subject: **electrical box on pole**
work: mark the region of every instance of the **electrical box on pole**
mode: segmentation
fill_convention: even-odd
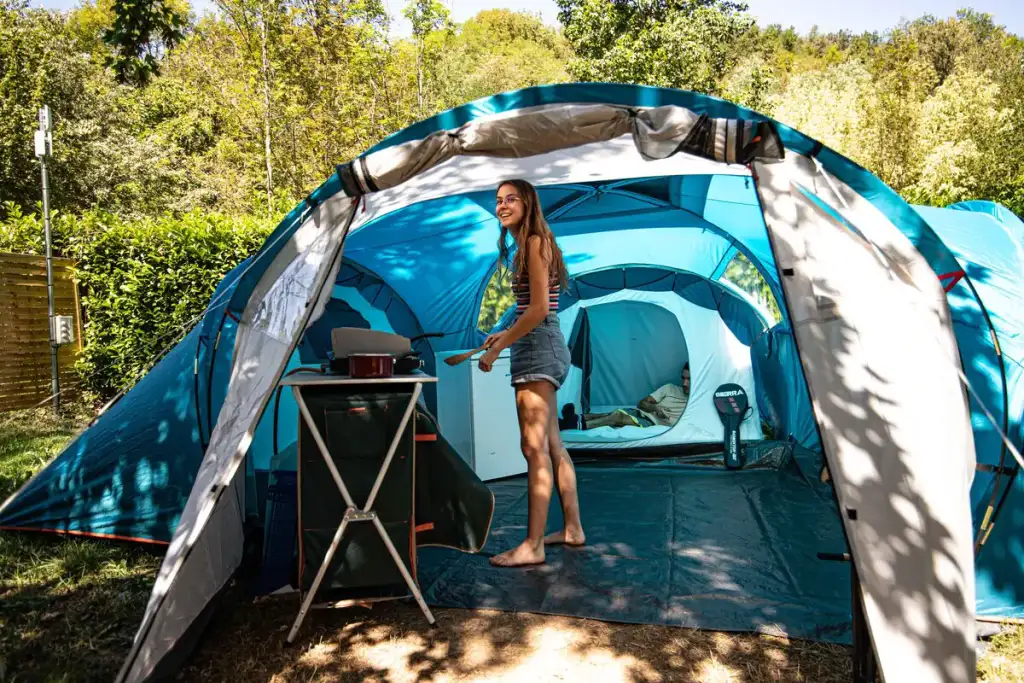
[[[71,316],[54,315],[53,322],[52,338],[57,346],[72,344],[75,342],[75,331],[74,318]]]
[[[45,106],[39,110],[39,128],[35,133],[35,154],[42,159],[50,156],[52,152],[52,121],[49,106]]]

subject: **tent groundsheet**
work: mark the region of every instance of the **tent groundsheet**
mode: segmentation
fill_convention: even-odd
[[[582,548],[548,546],[546,565],[515,571],[490,566],[487,558],[517,545],[525,535],[527,483],[524,476],[489,483],[496,499],[493,526],[482,554],[469,555],[441,549],[422,549],[419,558],[419,579],[426,601],[434,606],[529,612],[641,624],[660,624],[729,631],[757,631],[846,644],[851,638],[849,565],[817,559],[817,552],[843,552],[846,541],[829,490],[805,481],[790,461],[784,467],[733,471],[660,462],[579,465],[577,469],[580,504],[588,543]],[[549,532],[562,528],[562,516],[555,496],[549,516]]]

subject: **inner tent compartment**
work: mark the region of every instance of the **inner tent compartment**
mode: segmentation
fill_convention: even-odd
[[[577,414],[600,414],[637,407],[639,401],[666,384],[681,386],[682,367],[689,365],[690,387],[685,412],[670,425],[563,428],[562,439],[571,449],[642,448],[690,445],[719,446],[723,443],[723,426],[712,401],[715,390],[726,383],[741,385],[751,401],[749,413],[740,426],[741,440],[753,442],[763,438],[751,352],[752,343],[768,329],[768,317],[756,311],[753,304],[728,286],[693,273],[669,268],[634,265],[608,268],[573,277],[561,298],[559,318],[573,358],[568,378],[558,393],[559,410],[571,402]]]
[[[632,405],[663,382],[677,381],[682,362],[691,362],[691,393],[683,417],[672,428],[607,429],[611,437],[563,431],[563,438],[576,455],[580,500],[589,543],[584,549],[549,548],[547,566],[512,573],[492,568],[486,559],[523,539],[526,523],[526,480],[520,476],[487,482],[496,495],[494,522],[483,553],[471,556],[441,548],[421,548],[418,569],[423,594],[432,605],[537,612],[636,623],[666,624],[734,631],[754,630],[849,643],[850,589],[848,566],[818,559],[818,552],[845,552],[846,543],[831,491],[817,480],[822,461],[805,387],[785,319],[773,325],[763,308],[721,276],[738,253],[755,266],[776,295],[779,290],[763,221],[749,177],[707,174],[539,187],[540,199],[565,256],[571,282],[560,301],[560,322],[574,352],[572,375],[559,394],[559,404],[582,401],[586,367],[589,411]],[[351,232],[327,311],[307,331],[288,369],[326,361],[331,327],[369,327],[411,336],[434,332],[444,334],[415,344],[432,375],[437,353],[476,347],[488,332],[475,325],[486,286],[495,270],[497,229],[492,189],[412,203],[380,216]],[[289,392],[281,392],[258,428],[274,438],[255,439],[250,463],[259,482],[294,467],[296,408]],[[742,470],[725,471],[720,452],[690,453],[687,444],[722,444],[723,428],[711,400],[714,389],[729,380],[746,388],[755,416],[743,423],[741,436],[747,463]],[[562,525],[557,496],[553,496],[548,531]],[[430,392],[421,399],[421,408],[436,412],[436,396]],[[514,412],[489,419],[516,420]]]

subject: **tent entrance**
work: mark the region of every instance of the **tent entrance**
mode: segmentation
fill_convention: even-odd
[[[580,503],[588,540],[584,548],[548,547],[546,565],[518,571],[491,567],[485,555],[466,555],[431,547],[419,550],[420,581],[426,601],[435,606],[532,612],[640,624],[660,624],[729,631],[757,631],[842,643],[850,643],[850,582],[848,565],[819,560],[816,553],[845,548],[841,523],[829,494],[803,478],[788,459],[781,467],[735,471],[690,466],[676,462],[605,462],[577,465]],[[501,553],[523,540],[527,489],[525,476],[489,483],[497,503],[487,553]],[[554,496],[547,531],[561,529],[562,517]]]

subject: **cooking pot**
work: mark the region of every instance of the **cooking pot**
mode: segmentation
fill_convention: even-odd
[[[381,353],[358,353],[348,355],[348,364],[349,376],[356,378],[385,378],[393,376],[395,359],[393,355]]]

